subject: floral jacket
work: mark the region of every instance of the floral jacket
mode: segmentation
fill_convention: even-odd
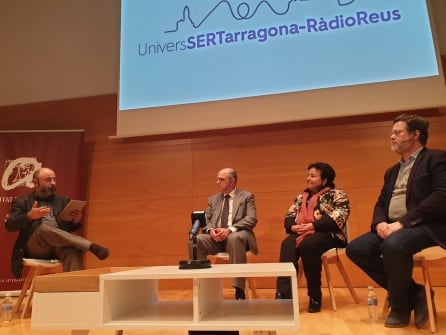
[[[320,195],[316,203],[314,210],[314,220],[313,225],[316,232],[325,232],[330,234],[336,241],[337,247],[344,247],[348,244],[347,224],[347,220],[350,213],[350,203],[346,193],[342,190],[334,188]],[[290,207],[285,216],[284,225],[287,234],[291,234],[291,226],[296,224],[298,214],[302,205],[303,194],[299,194]]]

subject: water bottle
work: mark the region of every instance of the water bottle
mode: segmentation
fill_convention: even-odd
[[[2,303],[1,308],[2,324],[7,324],[11,322],[13,318],[13,302],[11,298],[11,294],[7,293]]]
[[[378,318],[378,303],[377,296],[374,290],[373,286],[368,286],[367,303],[368,307],[369,319],[373,320],[377,320]]]

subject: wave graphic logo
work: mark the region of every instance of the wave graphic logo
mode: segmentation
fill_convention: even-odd
[[[269,8],[274,15],[281,16],[286,15],[290,10],[292,2],[308,2],[312,0],[289,0],[285,9],[281,11],[275,9],[272,4],[265,0],[260,1],[252,10],[251,7],[248,3],[244,2],[241,3],[234,9],[231,3],[226,0],[222,0],[214,6],[204,18],[196,21],[192,19],[191,12],[189,7],[187,4],[183,9],[183,13],[182,18],[177,21],[174,29],[165,31],[165,33],[173,33],[178,31],[181,24],[189,22],[192,27],[196,29],[200,28],[215,11],[221,7],[226,6],[230,14],[234,19],[239,21],[252,19],[256,14],[261,6],[265,6]],[[351,4],[357,0],[337,0],[339,6],[346,6]]]
[[[165,31],[165,33],[169,33],[178,32],[180,25],[184,22],[189,22],[193,28],[197,29],[201,27],[210,16],[218,9],[223,6],[227,6],[229,12],[234,19],[240,21],[245,20],[249,20],[254,17],[261,6],[267,6],[275,15],[282,16],[288,13],[290,9],[293,2],[302,1],[311,1],[309,0],[289,0],[285,10],[281,11],[276,10],[268,1],[264,0],[260,1],[254,9],[252,10],[249,4],[245,2],[240,3],[235,10],[232,6],[230,2],[226,0],[222,0],[211,9],[208,14],[205,15],[204,18],[196,22],[192,19],[189,6],[186,5],[183,10],[183,15],[181,19],[177,21],[175,29]]]

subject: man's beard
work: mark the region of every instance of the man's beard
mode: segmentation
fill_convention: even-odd
[[[397,144],[391,144],[391,150],[396,153],[399,154],[403,153],[402,152],[399,145]]]
[[[46,188],[41,188],[40,192],[48,197],[51,196],[55,195],[56,189],[55,187],[50,187]]]

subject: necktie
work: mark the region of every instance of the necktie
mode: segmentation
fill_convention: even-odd
[[[222,213],[221,218],[221,225],[220,223],[221,228],[227,228],[228,226],[229,207],[229,195],[225,195],[225,199],[224,201]]]

